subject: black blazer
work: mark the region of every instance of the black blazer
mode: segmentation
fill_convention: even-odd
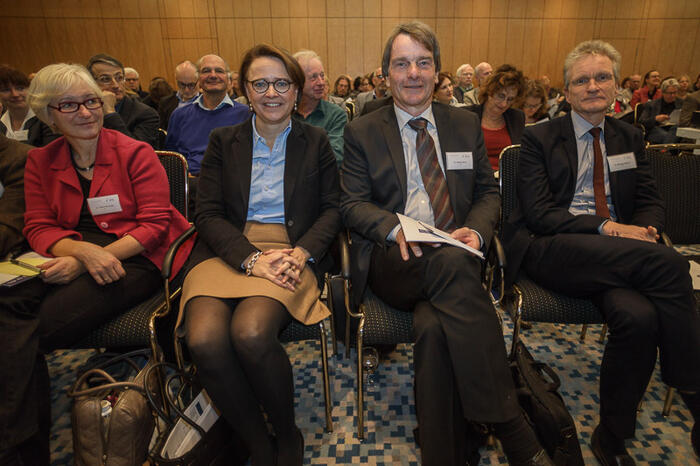
[[[50,142],[60,137],[60,134],[54,133],[52,129],[35,116],[31,117],[33,118],[28,119],[23,128],[28,131],[28,137],[26,141],[20,141],[35,147],[42,147],[46,145]],[[7,130],[5,125],[0,121],[0,133],[6,136]]]
[[[169,96],[164,97],[160,100],[158,108],[159,117],[160,121],[160,128],[167,129],[169,121],[170,116],[174,110],[178,107],[179,101],[175,92]]]
[[[239,269],[243,261],[257,250],[243,234],[248,212],[252,165],[252,118],[238,125],[219,128],[212,131],[209,143],[203,158],[199,177],[195,221],[199,237],[190,259],[189,268],[206,259],[218,256],[234,269]],[[291,130],[288,136],[284,175],[284,202],[286,227],[292,246],[300,246],[306,249],[314,260],[312,266],[318,277],[331,268],[332,260],[327,254],[328,247],[336,238],[341,226],[339,208],[339,187],[337,166],[334,155],[326,134],[322,129],[293,120]]]
[[[595,215],[573,215],[568,210],[573,199],[578,171],[578,154],[572,120],[570,113],[560,118],[526,128],[522,140],[519,162],[517,186],[519,204],[503,226],[503,236],[508,262],[508,283],[514,279],[529,245],[534,237],[552,235],[560,233],[581,233],[598,234],[598,228],[605,219]],[[660,233],[663,229],[665,218],[663,203],[659,195],[645,155],[641,132],[630,124],[606,116],[604,130],[605,145],[608,156],[633,151],[637,162],[637,168],[610,173],[609,179],[613,204],[620,223],[642,226],[654,226]]]
[[[525,126],[525,116],[522,110],[510,107],[503,114],[509,136],[511,140],[511,144],[520,144]],[[474,113],[478,116],[480,122],[482,118],[484,103],[477,105],[471,105],[463,108]]]
[[[387,246],[386,237],[399,222],[396,212],[404,212],[407,195],[407,183],[404,153],[395,113],[394,106],[385,106],[346,125],[344,159],[341,168],[341,210],[346,225],[351,231],[353,238],[351,250],[351,268],[355,298],[360,302],[366,284],[371,252],[374,245]],[[448,170],[445,175],[457,226],[469,226],[480,233],[487,248],[492,237],[498,216],[500,201],[497,185],[487,157],[479,124],[475,115],[462,109],[433,102],[432,107],[436,123],[443,161],[446,168],[446,152],[472,152],[474,170]]]
[[[644,104],[642,112],[638,120],[645,128],[647,134],[656,126],[660,125],[654,118],[661,113],[661,107],[663,102],[663,98],[649,101]],[[677,98],[674,102],[674,109],[681,109],[683,104],[683,100]]]
[[[366,103],[362,109],[360,116],[362,116],[372,112],[384,106],[393,105],[393,97],[390,95],[378,99],[370,100]]]
[[[133,138],[148,143],[154,148],[158,148],[157,144],[158,138],[157,132],[159,125],[159,117],[157,112],[152,108],[135,98],[126,96],[123,100],[121,108],[118,112],[112,113],[104,116],[104,127],[110,129],[116,130]]]

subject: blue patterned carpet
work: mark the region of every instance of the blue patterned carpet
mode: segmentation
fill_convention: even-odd
[[[305,436],[305,464],[342,465],[358,464],[379,465],[417,465],[419,456],[415,446],[412,431],[415,426],[412,383],[412,350],[410,345],[401,345],[390,355],[390,359],[382,361],[376,375],[376,381],[366,397],[366,440],[358,441],[355,428],[354,368],[349,360],[333,356],[330,362],[332,386],[334,433],[325,433],[322,382],[319,346],[317,342],[301,342],[287,345],[293,365],[296,382],[295,400],[297,421]],[[598,372],[603,346],[598,341],[600,326],[590,326],[587,339],[583,344],[578,339],[580,327],[546,324],[534,324],[532,329],[524,331],[524,339],[535,358],[553,366],[562,380],[561,393],[576,422],[586,464],[597,464],[588,446],[593,429],[597,423],[598,396],[597,392]],[[639,412],[636,439],[628,443],[628,448],[640,465],[688,465],[699,464],[692,452],[689,437],[692,421],[689,413],[678,399],[668,419],[661,415],[666,388],[660,380],[657,368]],[[72,465],[69,401],[65,394],[77,366],[90,356],[91,351],[60,351],[52,354],[49,361],[53,384],[52,397],[54,422],[51,441],[53,465]],[[482,449],[482,464],[507,464],[502,452],[496,446]],[[510,321],[506,318],[506,342],[510,339],[511,330]]]

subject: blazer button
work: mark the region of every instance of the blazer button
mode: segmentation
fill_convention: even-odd
[[[100,227],[104,228],[108,228],[109,226],[110,225],[106,222],[101,222],[100,225]]]
[[[288,220],[287,223],[288,226],[291,227],[294,225],[294,221],[292,220]]]

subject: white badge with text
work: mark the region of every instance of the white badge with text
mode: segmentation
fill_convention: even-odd
[[[14,132],[14,139],[18,141],[23,142],[28,141],[28,130],[19,130]]]
[[[473,170],[473,157],[472,152],[446,152],[447,166],[447,170]]]
[[[122,210],[118,194],[104,196],[91,198],[87,198],[88,206],[93,216],[95,216],[123,211]]]
[[[633,169],[637,168],[635,156],[633,152],[626,153],[610,156],[607,157],[610,172],[615,172],[625,170]]]

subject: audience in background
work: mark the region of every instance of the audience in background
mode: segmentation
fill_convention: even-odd
[[[464,94],[469,91],[474,87],[472,83],[472,79],[474,75],[474,71],[473,67],[469,64],[463,64],[457,69],[456,74],[456,84],[454,88],[454,95],[459,103],[464,103]]]
[[[364,114],[364,106],[370,101],[383,98],[389,95],[389,93],[385,78],[382,71],[381,67],[379,67],[373,72],[372,72],[370,77],[372,89],[358,94],[356,100],[357,114],[360,115]]]
[[[158,112],[160,102],[163,98],[172,95],[174,91],[168,82],[163,77],[156,77],[151,80],[149,87],[149,94],[143,99],[143,103],[148,105]]]
[[[347,114],[345,110],[323,99],[326,89],[326,82],[323,64],[318,54],[309,50],[301,50],[294,54],[294,58],[298,61],[305,75],[304,87],[301,91],[301,98],[293,113],[293,117],[302,122],[325,129],[338,164],[343,160],[343,134],[347,119]]]
[[[44,146],[58,137],[50,127],[37,118],[27,102],[27,92],[30,82],[27,76],[20,71],[5,65],[0,65],[0,102],[6,111],[0,118],[0,133],[11,139],[29,144],[36,147]]]
[[[673,78],[668,78],[661,83],[660,89],[662,94],[662,98],[654,100],[645,104],[642,112],[637,121],[645,127],[645,136],[647,141],[653,144],[677,143],[680,139],[676,135],[683,100],[677,99],[677,92],[680,86],[678,81]]]
[[[336,80],[334,84],[333,92],[333,96],[342,98],[343,99],[347,99],[350,95],[352,89],[351,86],[351,79],[349,75],[341,74]]]
[[[633,109],[638,104],[661,98],[661,91],[659,87],[661,80],[661,74],[656,70],[649,70],[644,77],[644,86],[634,91],[630,104]]]
[[[170,117],[173,111],[178,108],[190,103],[198,97],[198,85],[197,68],[191,61],[187,60],[175,66],[175,80],[178,91],[168,96],[164,97],[160,100],[159,105],[160,128],[167,129]]]
[[[474,85],[473,89],[465,93],[463,99],[463,103],[470,105],[476,105],[480,102],[479,98],[480,88],[485,85],[486,81],[493,71],[492,67],[489,63],[481,62],[474,68],[474,78],[476,78],[478,86]]]
[[[676,98],[680,100],[684,100],[690,91],[690,77],[686,74],[682,74],[678,79],[679,86]]]
[[[125,88],[131,91],[137,95],[141,99],[145,99],[150,94],[147,92],[142,90],[139,73],[134,68],[128,67],[124,67],[124,76]]]
[[[446,72],[440,72],[437,79],[438,79],[433,92],[433,99],[438,102],[446,105],[450,105],[464,108],[465,104],[458,102],[453,93],[455,88],[450,74]]]
[[[525,82],[522,72],[510,65],[504,64],[497,68],[481,85],[481,91],[479,95],[480,104],[466,107],[470,111],[476,113],[480,120],[484,138],[484,143],[491,166],[494,171],[498,170],[500,153],[505,147],[515,144],[519,144],[525,125],[525,117],[524,112],[511,106],[522,96],[525,89]]]
[[[158,113],[153,109],[136,98],[125,95],[124,80],[124,68],[121,62],[112,56],[105,54],[97,54],[89,59],[87,67],[102,90],[104,121],[104,128],[117,130],[135,139],[149,143],[153,147],[157,147],[157,132],[159,124]]]
[[[531,80],[527,82],[522,98],[518,100],[513,107],[521,109],[525,116],[525,124],[530,125],[542,122],[549,119],[546,89],[536,81]]]
[[[24,225],[25,204],[24,199],[24,168],[28,151],[33,147],[0,135],[0,260],[4,259],[8,253],[23,242],[22,230]]]

